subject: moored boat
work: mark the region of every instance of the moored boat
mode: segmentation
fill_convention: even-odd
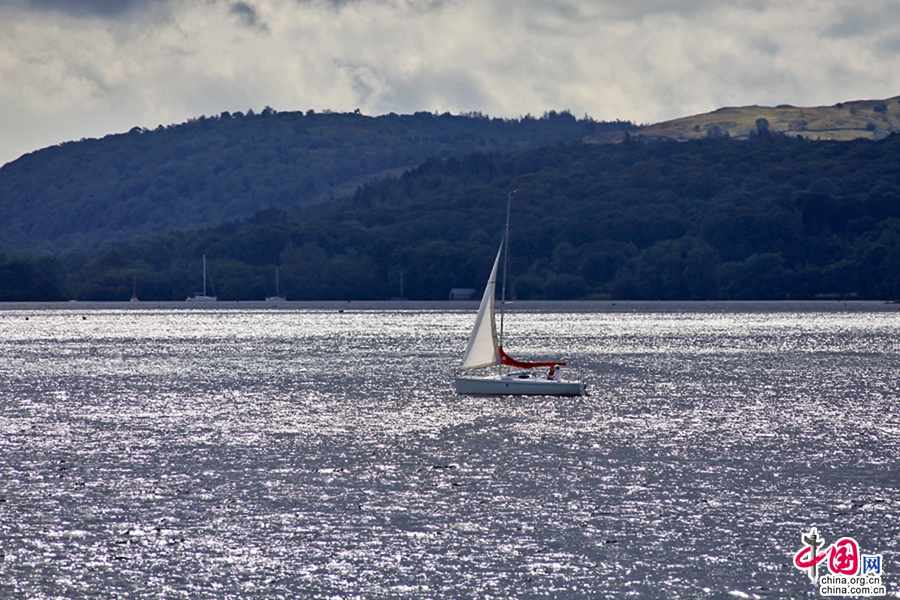
[[[185,300],[189,302],[213,302],[217,301],[217,295],[208,296],[206,290],[207,273],[206,264],[206,258],[204,253],[203,258],[203,293],[196,292]]]
[[[279,269],[276,265],[275,273],[276,291],[276,296],[270,296],[265,298],[266,302],[275,304],[279,304],[285,302],[286,298],[280,294],[279,287]]]

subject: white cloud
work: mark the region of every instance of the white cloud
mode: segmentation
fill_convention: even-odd
[[[653,122],[731,105],[791,103],[797,105],[829,104],[846,99],[886,97],[900,93],[900,74],[895,67],[900,49],[900,10],[891,2],[852,3],[847,0],[744,0],[725,3],[711,0],[526,0],[516,3],[479,0],[128,0],[0,0],[0,164],[23,153],[62,141],[181,121],[195,116],[270,106],[280,110],[361,110],[367,114],[419,111],[479,111],[499,117],[566,109],[598,118]]]

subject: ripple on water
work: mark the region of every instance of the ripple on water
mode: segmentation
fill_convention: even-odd
[[[42,311],[26,322],[17,311],[0,312],[0,394],[0,595],[27,598],[130,597],[202,598],[313,597],[779,597],[812,594],[809,580],[789,564],[801,531],[815,524],[826,537],[855,536],[866,552],[887,554],[897,546],[898,370],[897,314],[882,312],[605,312],[511,313],[507,321],[507,346],[523,354],[564,356],[586,380],[593,395],[585,399],[458,397],[450,382],[473,317],[468,312],[410,311],[96,311],[81,319],[67,311]]]

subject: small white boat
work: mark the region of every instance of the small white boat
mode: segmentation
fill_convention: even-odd
[[[552,368],[554,372],[567,363],[560,361],[529,362],[516,360],[505,353],[502,344],[506,265],[504,265],[504,282],[501,303],[501,321],[500,336],[498,340],[495,316],[495,298],[497,274],[500,258],[505,246],[508,260],[509,205],[508,203],[506,232],[500,246],[487,283],[463,359],[455,377],[456,391],[460,394],[485,395],[535,395],[586,396],[586,389],[583,382],[562,379],[561,374],[552,380],[534,375],[532,369],[542,367]],[[520,370],[503,372],[504,366]],[[510,192],[509,202],[515,192]],[[479,370],[481,374],[469,374]]]
[[[213,302],[217,300],[217,296],[207,296],[206,289],[207,272],[206,267],[206,259],[204,253],[203,258],[203,292],[201,293],[196,292],[185,300],[189,302]]]
[[[275,275],[276,283],[276,296],[266,297],[266,301],[271,303],[278,304],[285,302],[286,298],[280,295],[279,288],[279,269],[276,265]]]

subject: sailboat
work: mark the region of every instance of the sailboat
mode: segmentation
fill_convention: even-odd
[[[139,302],[139,300],[136,293],[136,276],[134,276],[133,285],[133,294],[130,300],[130,302]]]
[[[567,363],[560,361],[529,362],[517,360],[507,355],[502,346],[503,318],[505,299],[506,267],[508,263],[509,215],[513,190],[508,198],[506,230],[497,253],[479,308],[463,359],[455,378],[457,394],[488,395],[533,395],[586,396],[585,384],[580,381],[543,378],[533,373],[533,368],[546,367],[555,370]],[[501,305],[501,320],[500,335],[498,339],[495,315],[495,294],[498,270],[501,255],[505,255]],[[469,373],[481,370],[481,375]],[[518,370],[504,370],[504,366]]]
[[[207,296],[206,291],[207,270],[206,269],[206,258],[204,253],[203,256],[203,290],[202,294],[196,292],[185,300],[189,302],[212,302],[217,300],[217,296]]]
[[[276,296],[266,297],[266,302],[277,303],[281,303],[286,301],[286,298],[280,295],[279,290],[279,269],[276,265],[275,273],[276,285]]]
[[[403,271],[401,268],[400,275],[400,297],[391,297],[391,301],[409,301],[404,295],[403,290]]]

